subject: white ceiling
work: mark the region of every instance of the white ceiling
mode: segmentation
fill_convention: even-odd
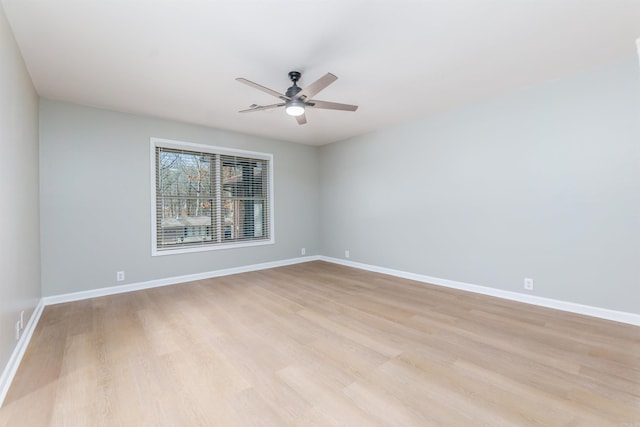
[[[635,41],[640,35],[640,0],[261,0],[1,0],[38,93],[43,97],[210,126],[278,139],[314,145],[332,142],[511,91],[637,55]],[[308,124],[300,126],[281,109],[243,114],[236,112],[253,104],[271,104],[279,100],[233,80],[241,76],[283,93],[290,84],[286,73],[292,70],[303,71],[302,88],[328,72],[338,75],[338,80],[314,98],[323,100],[360,105],[357,112],[313,110],[307,112]]]

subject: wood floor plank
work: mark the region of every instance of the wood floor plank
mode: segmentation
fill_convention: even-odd
[[[640,427],[640,327],[420,283],[324,262],[313,262],[50,306],[44,310],[0,413],[0,426],[168,426],[187,425],[226,426],[613,426]]]

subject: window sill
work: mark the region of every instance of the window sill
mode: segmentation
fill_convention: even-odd
[[[159,250],[155,247],[152,248],[151,256],[158,256],[173,255],[189,253],[221,250],[259,246],[270,245],[275,243],[274,238],[269,240],[252,241],[215,245],[206,245],[194,247],[190,247],[171,249],[165,249]]]

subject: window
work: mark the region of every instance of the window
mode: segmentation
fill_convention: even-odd
[[[267,244],[273,244],[272,155],[162,139],[151,138],[152,164],[152,255],[159,255]]]

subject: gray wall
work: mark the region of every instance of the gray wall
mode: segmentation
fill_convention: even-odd
[[[0,4],[0,151],[0,198],[1,202],[0,217],[0,269],[2,276],[0,283],[0,368],[4,368],[15,345],[15,325],[21,310],[25,310],[25,323],[30,317],[41,296],[40,283],[39,211],[38,174],[38,98],[6,19],[3,8]]]
[[[40,109],[42,288],[46,296],[166,278],[298,257],[303,246],[311,256],[319,253],[319,165],[317,148],[255,137],[163,120],[112,112],[42,99]],[[151,257],[150,147],[150,136],[270,153],[274,154],[275,245]],[[116,270],[126,272],[125,282],[115,282]]]
[[[322,254],[343,259],[345,249],[349,249],[353,261],[522,293],[524,276],[535,279],[534,295],[640,314],[640,74],[636,58],[574,77],[533,87],[519,93],[345,141],[321,147]]]

